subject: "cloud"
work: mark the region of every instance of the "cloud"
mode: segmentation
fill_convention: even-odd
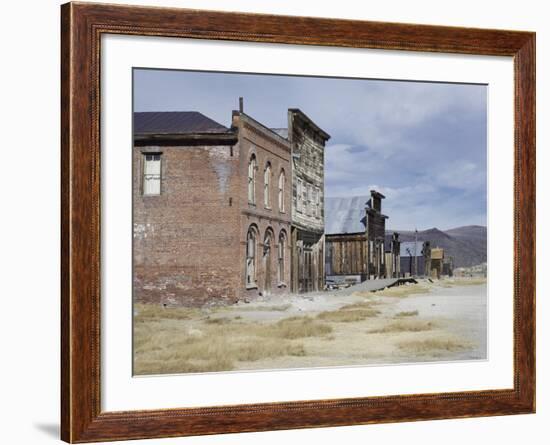
[[[231,110],[238,107],[238,96],[244,96],[245,111],[269,127],[287,127],[287,108],[299,108],[332,136],[325,150],[325,195],[335,197],[368,195],[371,188],[379,189],[386,195],[385,206],[393,228],[407,229],[415,224],[421,227],[449,227],[467,224],[484,224],[486,220],[486,86],[421,82],[318,78],[147,70],[135,70],[135,106],[137,111],[198,110],[224,125],[229,125]]]

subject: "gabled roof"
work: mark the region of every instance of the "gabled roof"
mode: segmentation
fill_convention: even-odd
[[[148,135],[173,134],[171,135],[200,133],[223,133],[231,131],[228,128],[211,119],[199,112],[193,111],[179,111],[177,112],[134,112],[134,134]]]

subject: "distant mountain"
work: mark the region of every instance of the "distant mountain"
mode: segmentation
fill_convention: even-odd
[[[434,228],[418,232],[418,241],[430,241],[433,247],[442,247],[445,251],[445,256],[453,258],[454,267],[468,267],[480,264],[487,261],[487,228],[483,226],[471,226],[459,227],[444,231]],[[335,233],[355,233],[364,231],[365,204],[371,196],[356,196],[347,198],[325,198],[325,230],[326,234]],[[415,237],[414,231],[397,230],[402,241],[414,241]],[[388,236],[395,231],[387,231]]]
[[[418,232],[417,236],[419,241],[430,241],[432,247],[442,247],[445,252],[445,256],[453,258],[454,267],[469,267],[483,263],[487,261],[487,228],[483,226],[464,226],[444,231],[434,228]],[[398,231],[401,241],[414,241],[415,237],[414,231]],[[391,235],[395,231],[387,231],[387,236]]]

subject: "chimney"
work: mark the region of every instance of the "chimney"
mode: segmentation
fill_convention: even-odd
[[[244,112],[244,102],[243,97],[239,97],[239,112],[242,113]]]

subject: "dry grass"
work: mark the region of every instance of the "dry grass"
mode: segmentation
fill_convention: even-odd
[[[345,305],[340,308],[340,310],[357,309],[371,309],[374,305],[378,304],[380,304],[373,301],[362,301],[364,302],[359,302]]]
[[[473,278],[467,277],[456,277],[445,281],[446,284],[450,284],[452,286],[458,286],[477,285],[486,284],[487,280],[486,278],[480,277]]]
[[[368,332],[371,333],[387,333],[410,332],[419,332],[432,330],[436,325],[432,322],[428,322],[416,320],[398,320],[400,321],[395,321],[380,328],[374,329]]]
[[[426,339],[424,340],[411,340],[398,343],[398,348],[405,352],[417,355],[436,355],[440,353],[461,351],[469,348],[471,346],[466,342],[453,339]]]
[[[164,307],[160,305],[152,304],[135,304],[134,309],[135,319],[143,321],[148,320],[165,319],[184,320],[195,319],[200,316],[201,312],[200,309],[183,307]]]
[[[227,310],[239,312],[273,311],[274,312],[283,312],[287,310],[291,307],[291,304],[284,304],[280,305],[264,305],[242,306],[233,306],[221,307],[220,310]]]
[[[430,293],[430,287],[424,285],[418,284],[412,284],[408,285],[395,286],[390,288],[384,289],[375,293],[379,295],[391,297],[406,297],[410,295],[417,294],[423,294]]]
[[[333,330],[330,325],[316,321],[308,317],[291,317],[279,321],[274,324],[260,327],[260,335],[265,335],[276,338],[293,339],[308,337],[314,337],[323,336],[332,332]]]
[[[411,317],[420,315],[418,310],[413,310],[415,311],[405,311],[399,312],[394,316],[399,317]]]
[[[380,311],[373,309],[363,309],[345,310],[339,309],[341,310],[328,311],[322,312],[318,314],[317,318],[325,321],[332,322],[355,322],[365,320],[366,318],[377,317],[380,313]]]
[[[295,343],[282,341],[278,339],[254,338],[224,336],[222,332],[210,332],[204,336],[192,338],[183,336],[172,338],[172,341],[159,348],[149,348],[145,351],[136,347],[135,356],[135,366],[134,373],[139,374],[154,374],[192,372],[227,371],[234,369],[237,361],[247,362],[287,355],[296,356],[305,356],[305,351],[303,345]]]
[[[224,324],[230,322],[232,321],[228,318],[224,317],[220,317],[214,318],[208,317],[203,321],[207,324]]]
[[[134,374],[139,375],[176,373],[229,371],[236,368],[237,362],[253,362],[258,360],[288,356],[305,356],[306,352],[303,345],[297,339],[308,337],[324,337],[332,332],[332,327],[325,323],[306,317],[291,317],[272,323],[242,322],[223,317],[209,317],[180,323],[180,320],[188,320],[183,311],[176,317],[177,311],[166,311],[151,304],[152,308],[144,308],[136,313],[134,329]]]

